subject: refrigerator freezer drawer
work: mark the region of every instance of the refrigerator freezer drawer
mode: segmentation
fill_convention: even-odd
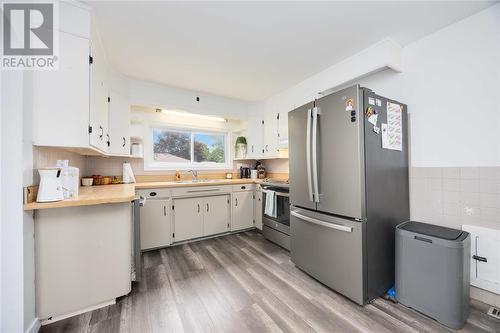
[[[363,305],[365,297],[363,257],[363,241],[365,226],[365,222],[356,222],[301,209],[293,208],[291,214],[291,259],[300,268],[324,284],[359,304]]]

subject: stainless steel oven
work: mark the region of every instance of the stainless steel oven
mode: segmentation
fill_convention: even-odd
[[[290,250],[290,212],[289,185],[285,182],[265,182],[261,184],[263,195],[262,206],[263,204],[263,219],[263,235],[269,240],[279,245],[288,250]],[[269,194],[273,195],[273,201],[275,206],[273,210],[266,209],[266,204],[271,204],[267,197]]]

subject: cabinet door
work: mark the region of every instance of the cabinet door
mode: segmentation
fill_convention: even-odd
[[[254,200],[254,215],[255,225],[257,229],[262,230],[262,207],[263,209],[262,202],[262,193],[259,189],[259,191],[255,191]]]
[[[46,70],[26,71],[27,75],[33,75],[33,85],[32,89],[33,99],[31,106],[33,110],[33,140],[35,145],[46,146],[88,147],[89,139],[88,127],[89,123],[89,60],[90,44],[88,39],[74,36],[64,32],[59,32],[59,70]],[[24,89],[30,91],[29,86]]]
[[[259,117],[254,117],[249,119],[248,123],[247,132],[247,149],[248,153],[247,154],[249,158],[261,158],[263,155],[263,148],[262,144],[263,140],[263,120]]]
[[[231,230],[239,230],[249,228],[254,226],[254,208],[253,191],[245,191],[241,192],[233,192],[233,208],[232,223]]]
[[[204,236],[207,236],[220,233],[226,232],[230,230],[230,212],[229,195],[224,195],[220,196],[205,197],[203,205],[204,213]]]
[[[110,139],[109,154],[130,155],[130,131],[129,108],[129,103],[126,97],[114,91],[110,91],[109,114],[109,129]]]
[[[288,146],[288,111],[290,110],[282,110],[282,111],[278,113],[278,147],[281,148],[287,148]],[[291,111],[294,108],[290,108]]]
[[[171,226],[169,216],[169,200],[148,200],[143,208],[141,206],[140,213],[140,227],[141,249],[143,250],[167,246],[171,244]]]
[[[203,236],[203,210],[202,208],[203,202],[201,198],[187,198],[185,199],[175,199],[173,203],[174,207],[174,242],[178,242]]]
[[[263,146],[264,152],[264,157],[279,157],[278,144],[278,113],[272,112],[267,112],[264,117],[264,142]]]
[[[108,127],[108,95],[107,72],[104,54],[96,29],[92,27],[91,55],[92,61],[90,75],[91,84],[90,85],[90,126],[92,126],[92,131],[90,134],[90,145],[91,145],[107,153],[108,149],[109,136]]]

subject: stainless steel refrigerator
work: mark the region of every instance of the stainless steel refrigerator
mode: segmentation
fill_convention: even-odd
[[[402,103],[377,95],[369,89],[356,85],[323,97],[289,112],[289,142],[291,225],[291,259],[297,266],[321,282],[359,304],[364,304],[388,290],[394,284],[394,268],[395,226],[401,222],[409,220],[409,186],[408,163],[407,106]]]

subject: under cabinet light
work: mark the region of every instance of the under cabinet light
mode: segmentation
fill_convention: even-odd
[[[177,111],[161,109],[161,113],[168,115],[172,115],[177,116],[186,117],[209,120],[221,122],[227,122],[227,119],[220,117],[204,115],[190,113]]]

